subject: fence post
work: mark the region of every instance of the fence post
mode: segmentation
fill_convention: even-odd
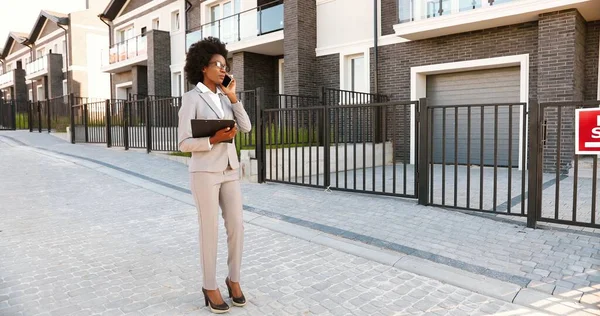
[[[17,129],[16,122],[17,111],[16,110],[16,100],[15,100],[11,102],[10,103],[12,114],[12,130],[16,130]]]
[[[428,200],[429,196],[429,154],[428,150],[429,136],[429,116],[426,98],[420,98],[418,105],[416,119],[418,126],[418,131],[419,139],[417,143],[419,144],[417,154],[417,165],[418,189],[417,194],[418,200],[418,204],[423,205],[429,205],[430,201]]]
[[[106,133],[106,137],[107,147],[112,147],[112,137],[111,110],[111,105],[110,100],[107,99],[105,102],[105,115]]]
[[[265,137],[264,139],[265,131],[265,126],[263,118],[263,105],[265,101],[265,93],[264,88],[260,87],[255,90],[255,102],[256,124],[255,128],[256,138],[256,148],[257,170],[257,183],[264,183],[266,179],[266,154]]]
[[[75,145],[75,126],[74,105],[74,95],[72,92],[69,96],[69,100],[70,118],[70,133],[71,143]]]
[[[323,154],[324,164],[323,162],[324,170],[324,184],[325,188],[329,188],[331,184],[330,183],[331,177],[330,172],[331,156],[331,149],[329,144],[330,140],[329,115],[329,107],[328,102],[323,102],[323,120],[320,125],[321,125],[320,131],[322,134],[321,138],[323,141]]]
[[[45,100],[45,102],[47,110],[47,117],[48,133],[51,133],[51,104],[50,100]]]
[[[149,97],[144,98],[144,106],[146,110],[146,145],[147,153],[150,153],[152,150],[152,130],[151,117],[152,119],[151,112],[151,104],[149,101]]]
[[[383,107],[375,107],[374,111],[375,113],[375,126],[374,145],[383,141],[382,132],[382,121],[383,117],[382,112]],[[376,103],[380,103],[380,99],[379,95],[375,95],[375,101]]]
[[[34,104],[32,100],[30,100],[25,103],[28,105],[28,117],[27,119],[30,133],[31,132],[33,132],[33,108]]]
[[[123,113],[123,118],[124,116],[123,123],[123,137],[125,150],[129,150],[129,109],[130,101],[126,101],[124,102]]]
[[[321,87],[318,92],[319,102],[320,106],[325,106],[328,100],[327,101],[326,94],[326,89],[325,87]],[[319,140],[319,145],[324,145],[325,143],[324,134],[325,136],[324,129],[324,124],[319,124],[318,131],[319,135],[321,136]]]
[[[537,102],[537,100],[530,100],[529,105],[529,137],[528,144],[529,160],[527,164],[528,172],[528,194],[527,217],[527,227],[532,228],[536,228],[538,218],[541,213],[541,191],[542,183],[541,164],[542,150],[543,146],[540,132],[541,124],[540,124],[543,117],[543,110]]]
[[[41,106],[41,101],[38,100],[37,104],[37,108],[38,126],[38,132],[41,133],[42,131],[42,125]]]
[[[85,142],[88,143],[89,141],[88,121],[88,105],[86,101],[83,106],[84,125],[85,135]]]

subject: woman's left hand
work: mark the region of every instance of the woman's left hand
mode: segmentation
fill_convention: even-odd
[[[220,88],[226,96],[230,99],[231,103],[237,103],[236,88],[236,80],[232,78],[231,82],[228,87],[226,87],[221,84],[220,83]]]

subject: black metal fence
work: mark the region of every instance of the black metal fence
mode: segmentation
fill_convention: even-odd
[[[15,102],[10,101],[6,101],[2,99],[0,102],[0,130],[12,130],[16,129],[16,123],[15,121],[16,117],[14,113],[16,112]]]
[[[387,96],[331,89],[323,89],[320,97],[280,96],[285,101],[286,107],[264,109],[258,129],[262,142],[257,145],[260,169],[259,180],[287,183],[389,195],[415,197],[417,193],[416,168],[410,157],[410,130],[406,136],[398,126],[410,129],[410,120],[411,110],[417,106],[418,102],[397,102],[379,103],[383,100],[388,100]],[[403,124],[387,124],[393,119]]]
[[[589,101],[587,102],[565,102],[533,104],[532,108],[536,110],[532,112],[531,131],[530,170],[529,168],[531,190],[530,197],[529,211],[535,213],[536,221],[600,228],[598,209],[597,205],[598,195],[597,185],[598,181],[598,155],[577,155],[574,150],[575,136],[575,127],[573,123],[577,109],[590,108],[596,108],[600,107],[600,101]]]
[[[390,102],[388,96],[322,88],[320,96],[269,95],[260,89],[237,93],[244,104],[254,127],[251,133],[236,135],[237,149],[255,149],[259,182],[269,181],[343,190],[415,198],[422,204],[457,209],[527,217],[527,226],[535,228],[537,221],[600,228],[597,203],[598,159],[596,155],[575,155],[573,143],[575,139],[574,117],[577,109],[600,106],[600,102],[519,103],[469,104],[429,106],[426,98],[416,101]],[[32,131],[62,131],[66,115],[70,113],[70,120],[72,142],[105,143],[110,146],[161,151],[177,151],[178,113],[182,103],[180,97],[142,98],[133,97],[128,100],[96,100],[72,97],[36,102],[0,102],[0,129],[28,128]]]

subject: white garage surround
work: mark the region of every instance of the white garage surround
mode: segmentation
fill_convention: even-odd
[[[411,67],[411,100],[416,100],[426,97],[426,91],[427,75],[486,69],[498,68],[516,66],[520,66],[520,102],[524,103],[528,103],[529,89],[529,54],[517,55],[493,58],[439,64],[415,67]],[[416,154],[414,150],[415,146],[415,129],[416,125],[415,116],[415,105],[411,106],[411,135],[410,139],[411,143],[411,147],[410,160],[411,164],[415,164]],[[519,143],[519,171],[526,166],[522,166],[523,156],[527,154],[521,151],[524,139],[520,136]],[[522,135],[525,127],[520,119],[519,135]],[[523,116],[526,109],[521,108],[521,117]]]

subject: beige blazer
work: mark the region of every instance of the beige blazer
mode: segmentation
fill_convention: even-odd
[[[191,119],[234,119],[238,127],[238,133],[242,132],[246,133],[251,131],[251,122],[243,104],[239,102],[232,104],[226,95],[219,94],[224,114],[223,118],[210,97],[210,92],[202,93],[197,86],[194,89],[184,94],[182,98],[182,103],[179,113],[178,138],[179,151],[184,152],[191,152],[192,156],[188,168],[190,172],[220,172],[227,169],[228,164],[234,169],[240,168],[234,141],[231,143],[222,143],[214,144],[211,149],[208,137],[200,138],[192,138]]]

